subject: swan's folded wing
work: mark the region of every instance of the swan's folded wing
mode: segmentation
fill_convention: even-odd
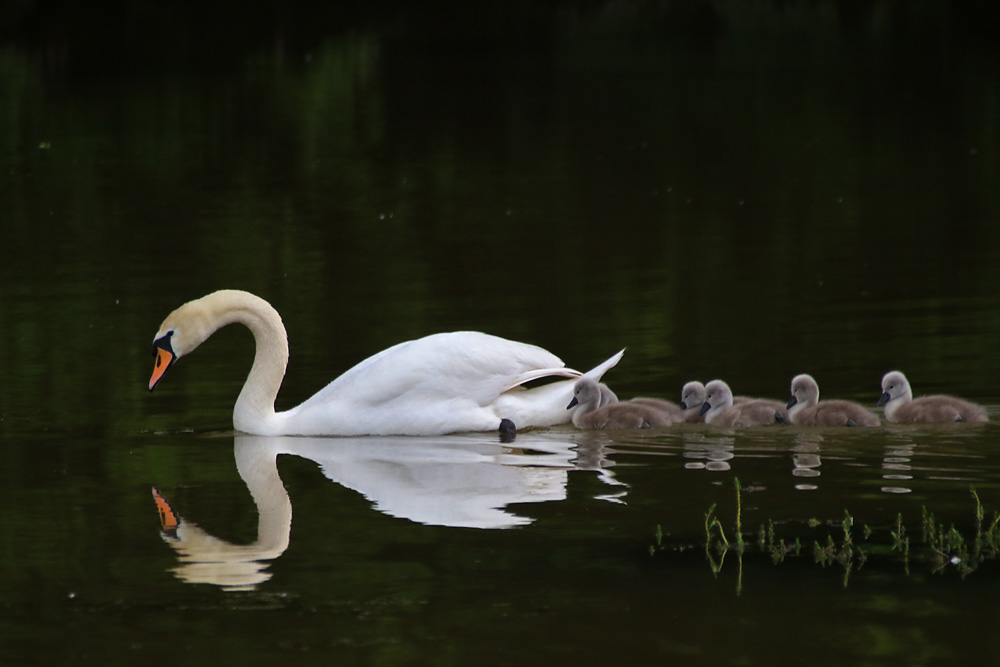
[[[583,376],[583,373],[569,368],[557,368],[537,369],[523,373],[501,390],[502,393],[531,381],[543,378],[550,377],[578,378]]]
[[[361,362],[336,379],[303,404],[300,408],[311,408],[328,401],[335,401],[370,406],[410,400],[425,404],[447,399],[462,398],[483,405],[489,403],[516,379],[541,369],[558,370],[565,366],[560,359],[542,348],[477,332],[453,332],[433,335],[393,346]]]
[[[624,348],[604,362],[585,373],[567,367],[553,368],[545,368],[528,371],[519,376],[501,391],[505,392],[530,381],[547,377],[557,377],[574,378],[587,377],[598,381],[607,371],[618,363],[625,352]]]

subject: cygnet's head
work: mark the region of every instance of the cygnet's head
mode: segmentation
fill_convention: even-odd
[[[907,400],[912,399],[912,392],[908,381],[903,373],[898,371],[892,371],[885,374],[882,379],[881,387],[883,392],[876,405],[882,406],[892,400],[903,397]]]
[[[704,403],[701,409],[701,414],[705,414],[711,410],[723,410],[731,406],[733,402],[733,397],[732,392],[727,383],[721,380],[714,380],[705,385],[706,394]]]
[[[800,374],[793,378],[791,384],[791,398],[787,404],[787,408],[791,409],[795,406],[806,407],[810,407],[818,403],[819,397],[819,389],[818,384],[811,375],[805,374]]]
[[[580,378],[574,385],[573,397],[567,407],[568,410],[579,406],[584,412],[594,409],[600,405],[601,395],[601,390],[599,384],[590,378]]]
[[[681,401],[679,407],[684,410],[693,409],[699,409],[705,401],[706,391],[705,385],[698,381],[692,381],[685,384],[682,389]]]

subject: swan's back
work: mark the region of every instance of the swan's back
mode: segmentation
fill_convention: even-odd
[[[542,348],[478,332],[450,332],[431,335],[392,346],[355,365],[301,405],[300,410],[306,410],[335,401],[372,406],[411,400],[426,402],[460,398],[472,401],[481,406],[490,403],[519,377],[541,369],[553,369],[552,374],[572,374],[558,357]],[[563,373],[555,373],[559,369],[565,369]]]

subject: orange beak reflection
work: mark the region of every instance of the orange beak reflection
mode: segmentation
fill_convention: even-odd
[[[152,492],[160,519],[162,530],[167,531],[177,530],[179,524],[179,520],[177,516],[173,511],[167,501],[161,496],[156,488],[152,488]]]
[[[153,372],[149,382],[149,389],[151,392],[162,377],[173,360],[174,356],[170,351],[157,347],[155,361]]]

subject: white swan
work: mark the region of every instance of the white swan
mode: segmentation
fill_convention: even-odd
[[[255,360],[234,408],[233,423],[236,430],[257,435],[437,435],[455,432],[496,430],[504,417],[520,428],[554,425],[570,421],[565,406],[572,396],[573,380],[564,380],[529,389],[519,386],[529,381],[550,376],[577,378],[584,376],[597,380],[620,360],[623,350],[585,374],[566,367],[558,357],[539,347],[476,332],[458,332],[437,334],[395,345],[357,364],[302,404],[285,412],[275,412],[274,404],[288,361],[287,335],[278,312],[265,300],[244,291],[221,290],[182,305],[166,318],[154,338],[155,366],[149,384],[150,392],[175,361],[194,350],[218,329],[234,322],[249,327],[256,340]]]
[[[935,395],[913,398],[910,385],[904,374],[898,371],[892,371],[884,375],[881,385],[883,392],[876,405],[884,407],[886,421],[897,423],[906,422],[985,422],[989,420],[984,407],[953,396]]]

